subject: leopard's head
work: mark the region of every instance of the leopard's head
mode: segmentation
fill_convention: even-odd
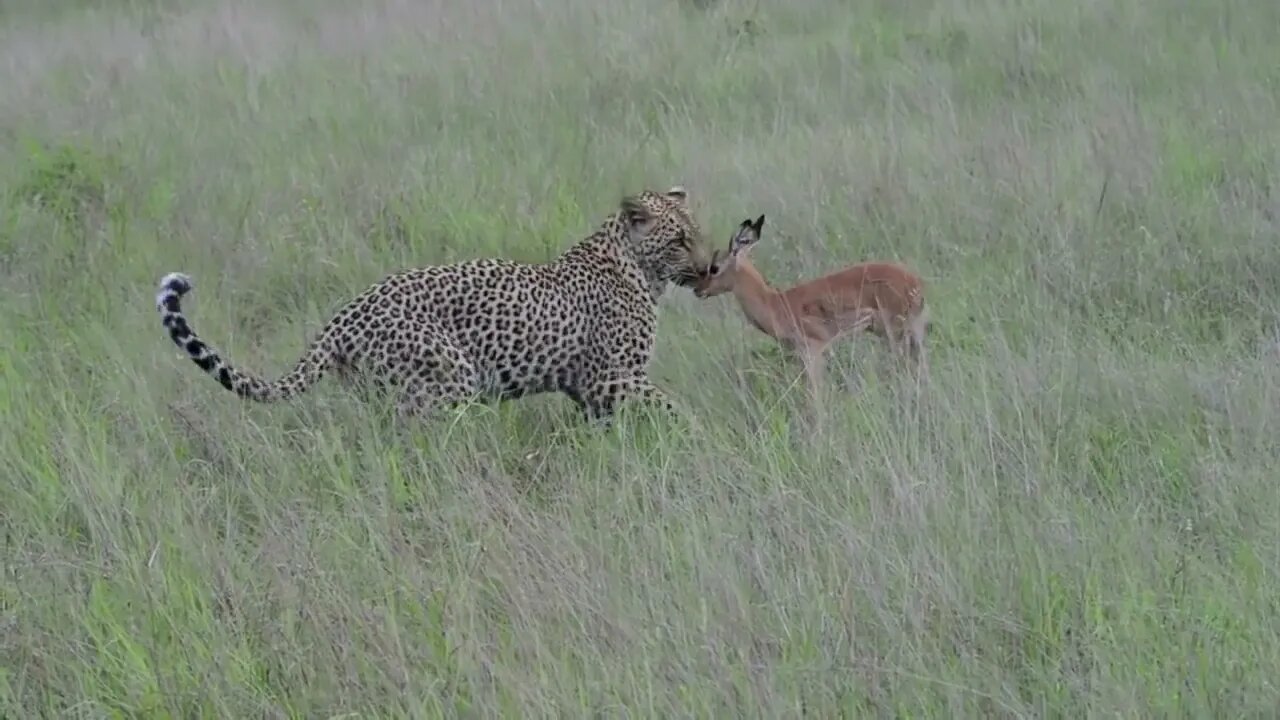
[[[677,186],[664,192],[644,191],[624,198],[621,203],[620,216],[628,234],[627,242],[631,253],[655,288],[659,294],[668,282],[684,287],[693,287],[698,280],[706,275],[713,253],[690,209],[688,194],[683,187]]]

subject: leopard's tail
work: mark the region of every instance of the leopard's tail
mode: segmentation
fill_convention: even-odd
[[[271,402],[287,399],[303,392],[320,379],[331,366],[333,355],[323,338],[312,344],[290,372],[274,382],[268,382],[259,377],[234,368],[213,349],[197,336],[181,309],[181,298],[193,289],[192,280],[184,274],[175,272],[162,277],[156,297],[156,304],[171,340],[189,356],[199,367],[218,381],[223,387],[241,397],[260,402]]]

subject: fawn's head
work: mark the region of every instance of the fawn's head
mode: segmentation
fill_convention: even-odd
[[[705,274],[700,277],[693,287],[694,293],[699,298],[709,298],[731,290],[735,284],[739,262],[745,260],[747,252],[760,238],[765,217],[763,214],[755,220],[748,219],[743,221],[731,237],[727,250],[723,249],[715,252]]]

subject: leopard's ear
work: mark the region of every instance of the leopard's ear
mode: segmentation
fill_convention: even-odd
[[[653,213],[647,205],[638,195],[631,195],[623,198],[620,203],[620,208],[625,220],[632,225],[649,221],[653,218]]]
[[[667,190],[665,194],[667,198],[674,201],[681,206],[687,208],[688,206],[688,192],[683,185],[676,185]]]
[[[646,203],[637,195],[623,197],[620,204],[620,210],[623,218],[634,236],[643,236],[649,231],[655,219],[653,213]]]

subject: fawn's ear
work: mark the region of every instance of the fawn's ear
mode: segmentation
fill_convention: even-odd
[[[738,254],[732,249],[720,249],[715,252],[712,264],[716,274],[735,267]]]
[[[760,239],[764,218],[763,214],[755,221],[748,219],[743,221],[731,239],[729,250],[731,255],[737,255],[750,247]]]

